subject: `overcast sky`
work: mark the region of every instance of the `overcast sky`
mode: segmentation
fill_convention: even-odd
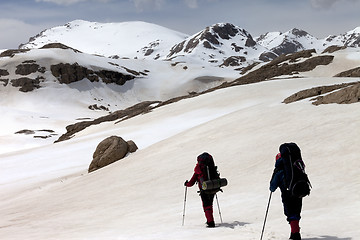
[[[215,23],[228,22],[245,29],[254,37],[267,32],[278,31],[284,32],[296,27],[306,31],[318,38],[323,38],[329,35],[339,35],[360,26],[360,0],[0,0],[0,49],[13,48],[18,48],[19,44],[27,42],[29,38],[48,28],[62,25],[77,19],[106,23],[106,22],[144,21],[156,24],[191,35]]]

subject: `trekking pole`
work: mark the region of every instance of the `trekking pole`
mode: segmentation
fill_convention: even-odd
[[[217,194],[215,194],[217,202],[218,209],[220,217],[221,223],[223,223],[223,222],[222,218],[219,204]]]
[[[182,226],[184,226],[185,212],[186,201],[187,191],[187,186],[185,186],[185,191],[184,204],[183,213]]]
[[[266,221],[267,216],[269,208],[271,197],[272,196],[272,192],[270,190],[270,194],[267,207],[264,221],[262,231],[260,240],[262,240],[263,235]]]

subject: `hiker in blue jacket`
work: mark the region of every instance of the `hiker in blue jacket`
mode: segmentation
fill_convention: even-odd
[[[276,156],[276,160],[275,167],[270,183],[270,191],[273,192],[279,187],[281,191],[281,196],[284,209],[284,213],[286,216],[291,228],[291,234],[289,239],[294,240],[301,240],[300,232],[299,221],[301,217],[300,215],[302,206],[302,198],[297,198],[292,196],[290,192],[287,189],[285,182],[284,165],[283,160],[279,152]]]

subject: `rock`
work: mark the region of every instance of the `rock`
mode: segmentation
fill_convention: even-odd
[[[128,147],[128,151],[131,153],[135,152],[138,148],[136,144],[132,140],[128,140],[130,141],[127,141]]]
[[[341,50],[346,49],[346,48],[345,46],[341,46],[333,45],[328,47],[321,53],[331,53]]]
[[[346,87],[338,91],[335,91],[327,95],[318,97],[315,102],[313,102],[314,105],[327,104],[335,103],[340,104],[350,104],[360,102],[360,83],[359,83],[352,86]]]
[[[240,66],[242,62],[245,62],[246,60],[246,58],[242,56],[231,56],[224,60],[224,61],[220,66],[220,67],[224,66],[228,67],[229,66]]]
[[[100,106],[96,104],[92,104],[94,105],[90,105],[88,108],[91,110],[98,110],[109,111],[109,108],[105,107],[106,106],[100,105]]]
[[[278,76],[287,75],[291,75],[295,74],[299,72],[305,72],[313,70],[316,67],[320,65],[326,65],[332,62],[334,57],[329,55],[325,55],[312,57],[312,53],[316,53],[314,49],[303,51],[288,55],[283,55],[266,64],[262,66],[258,69],[247,74],[239,78],[234,81],[235,84],[246,84],[264,81]],[[306,58],[303,62],[299,60]]]
[[[18,53],[23,53],[31,50],[29,49],[10,49],[8,50],[7,50],[1,53],[0,56],[1,57],[13,57]]]
[[[143,114],[152,110],[153,108],[153,104],[157,104],[156,105],[160,103],[159,101],[146,101],[134,105],[130,107],[123,110],[119,110],[111,113],[107,115],[101,117],[94,120],[77,122],[77,123],[69,125],[66,128],[67,132],[64,134],[57,140],[54,142],[60,142],[66,140],[67,140],[73,137],[75,133],[79,132],[90,126],[99,124],[103,122],[108,122],[118,120],[118,122],[132,117],[141,114]],[[115,124],[117,123],[116,121]]]
[[[31,134],[35,134],[35,131],[34,130],[24,129],[25,130],[21,130],[14,133],[17,134],[24,134],[28,135]]]
[[[8,76],[9,74],[8,70],[4,69],[0,69],[0,77],[3,76]]]
[[[93,155],[93,159],[89,167],[88,171],[89,173],[99,169],[117,161],[123,158],[130,152],[134,152],[137,148],[136,144],[132,141],[126,141],[120,137],[116,136],[112,136],[105,139],[99,143]]]
[[[79,65],[78,63],[71,64],[67,63],[59,63],[61,64],[51,65],[51,71],[54,76],[58,79],[60,83],[68,84],[79,81],[85,78],[88,78],[91,82],[95,82],[99,81],[99,77],[93,74],[95,73],[91,70]]]
[[[0,82],[3,82],[3,86],[7,86],[8,85],[9,79],[0,79]]]
[[[14,72],[18,75],[24,75],[22,76],[28,75],[32,73],[38,72],[43,73],[45,73],[46,69],[45,68],[40,66],[33,61],[26,61],[16,66],[16,71]]]
[[[66,63],[59,63],[61,64],[51,65],[51,71],[53,75],[57,78],[60,83],[69,84],[75,82],[80,81],[86,78],[87,79],[92,82],[98,82],[100,77],[104,83],[114,83],[118,85],[123,85],[126,81],[136,78],[131,75],[126,75],[119,72],[112,71],[108,70],[103,70],[96,72],[83,66],[81,66],[77,63],[72,64]],[[131,69],[125,69],[129,72]],[[132,74],[135,72],[133,70]]]
[[[315,105],[335,103],[342,104],[348,104],[355,103],[360,101],[360,82],[352,82],[350,83],[345,83],[326,86],[321,86],[308,89],[300,91],[290,96],[282,102],[286,104],[302,100],[307,98],[316,97],[310,100],[315,102],[311,103]]]
[[[63,49],[68,49],[72,50],[77,53],[81,53],[82,52],[78,50],[70,47],[61,43],[51,43],[47,44],[41,47],[40,49],[56,48]]]
[[[20,87],[19,91],[26,92],[32,91],[35,89],[40,88],[40,78],[33,79],[25,77],[21,77],[23,78],[15,79],[14,79],[10,81],[12,85],[12,86],[16,87]]]
[[[334,76],[337,77],[360,77],[360,67],[356,67],[358,68],[351,69],[340,73]]]

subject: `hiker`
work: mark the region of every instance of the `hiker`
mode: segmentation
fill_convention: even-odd
[[[273,192],[279,187],[281,191],[281,195],[285,216],[286,216],[291,228],[291,234],[289,239],[294,240],[301,240],[299,222],[301,218],[302,198],[310,193],[310,183],[304,170],[305,166],[302,161],[300,150],[295,143],[284,143],[279,147],[280,153],[276,154],[275,161],[276,159],[275,168],[270,183],[270,191]],[[304,186],[302,186],[303,182],[302,180],[300,184],[298,178],[305,178]],[[294,173],[298,168],[301,169],[301,173]],[[303,177],[294,176],[295,174],[303,176]],[[297,182],[299,184],[295,186]],[[292,171],[288,170],[291,168]]]
[[[211,155],[205,152],[203,153],[197,157],[197,163],[194,169],[194,173],[190,181],[186,180],[184,184],[187,187],[192,187],[197,181],[200,192],[200,196],[202,201],[203,208],[207,222],[206,221],[207,227],[211,228],[215,227],[215,224],[213,216],[213,202],[215,194],[214,192],[210,192],[210,193],[207,192],[202,190],[202,182],[208,180],[207,168],[205,163],[209,160],[213,163],[213,159]]]

